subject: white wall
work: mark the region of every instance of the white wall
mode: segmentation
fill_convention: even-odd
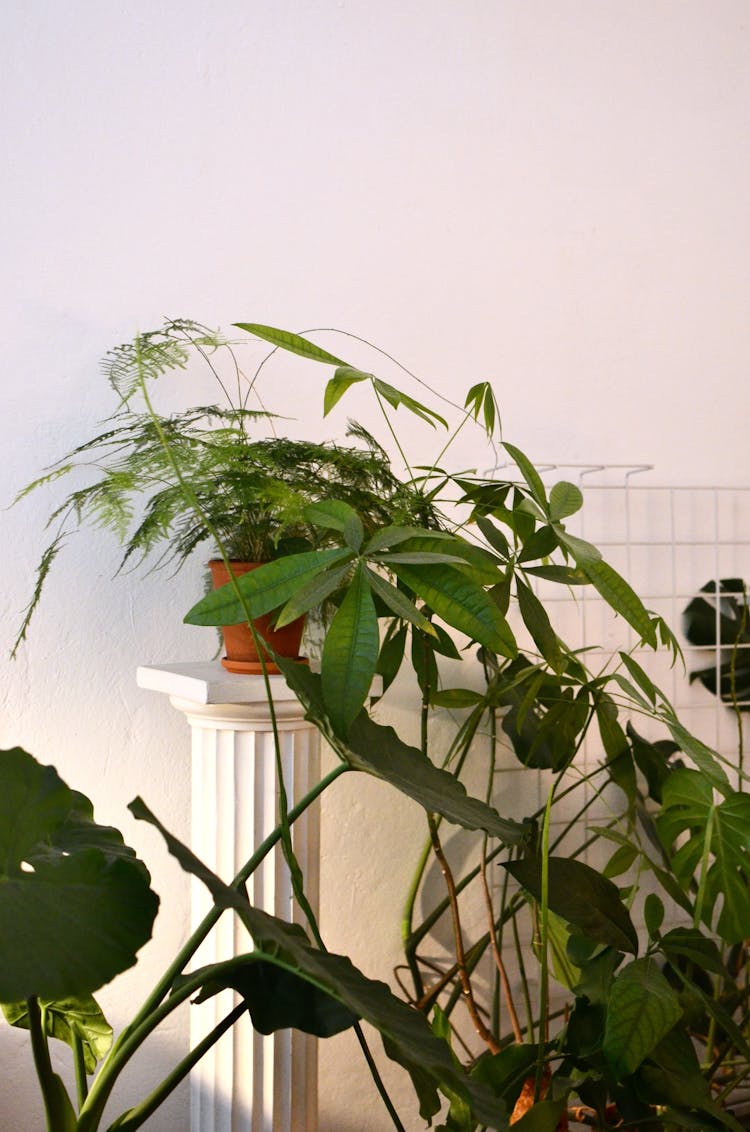
[[[735,484],[748,481],[747,408],[750,157],[750,18],[745,0],[390,0],[377,4],[353,0],[12,0],[5,6],[0,68],[4,173],[0,214],[3,442],[0,502],[93,429],[113,406],[96,366],[106,348],[176,313],[223,325],[245,318],[295,328],[338,325],[374,339],[450,396],[491,377],[503,406],[506,435],[538,460],[654,462],[663,481]],[[28,643],[15,665],[0,657],[0,746],[23,744],[93,796],[102,819],[120,823],[149,859],[166,908],[159,935],[124,989],[106,996],[115,1020],[185,930],[186,886],[153,837],[123,816],[124,804],[138,791],[184,836],[187,822],[187,735],[169,707],[133,687],[138,662],[209,656],[213,643],[179,622],[199,583],[200,563],[171,583],[164,576],[112,578],[119,556],[109,541],[85,534],[60,559]],[[396,956],[398,886],[409,862],[400,845],[419,817],[375,784],[357,782],[348,795],[339,783],[324,814],[324,915],[333,946],[346,947],[373,974],[385,975]],[[41,547],[48,500],[41,497],[0,516],[7,579],[0,591],[1,649],[9,647]],[[323,1051],[323,1129],[339,1132],[387,1127],[374,1099],[352,1105],[336,1042]],[[273,391],[305,420],[318,413],[320,384],[305,370],[308,393]],[[0,1050],[12,1076],[24,1074],[17,1035],[1,1031]],[[5,1084],[0,1130],[33,1126],[16,1109]],[[168,1132],[185,1128],[184,1097],[155,1126]],[[384,842],[386,858],[376,877],[367,867]],[[182,1043],[180,1031],[164,1036],[165,1047]]]

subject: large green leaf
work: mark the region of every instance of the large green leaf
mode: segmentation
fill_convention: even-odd
[[[324,394],[324,416],[328,415],[348,389],[354,384],[371,380],[372,375],[346,365],[342,365],[335,371],[334,375],[327,384]]]
[[[270,343],[274,346],[299,355],[308,359],[336,366],[347,366],[346,362],[329,353],[303,337],[294,333],[262,324],[239,322],[232,325]]]
[[[112,1044],[112,1028],[107,1022],[100,1008],[91,995],[55,1001],[40,1000],[39,1004],[44,1032],[48,1035],[64,1042],[74,1049],[79,1041],[83,1052],[85,1069],[88,1074],[93,1074],[97,1063],[106,1055]],[[8,1023],[13,1027],[29,1029],[28,1004],[25,1002],[2,1004],[2,1011]]]
[[[344,736],[363,705],[375,674],[379,648],[378,621],[372,596],[365,574],[365,566],[360,563],[326,635],[321,659],[321,678],[323,698],[331,721],[336,732]]]
[[[614,1075],[619,1078],[631,1075],[681,1018],[682,1010],[678,996],[659,970],[655,959],[636,959],[622,969],[615,978],[610,993],[603,1045],[603,1052]]]
[[[20,747],[0,752],[0,997],[0,1002],[15,1003],[33,996],[49,1001],[86,996],[135,963],[138,950],[150,937],[159,899],[150,889],[148,872],[116,830],[95,824],[90,800],[68,788],[52,766],[42,766]]]
[[[511,658],[517,655],[517,646],[510,627],[498,608],[486,591],[458,569],[449,565],[430,565],[417,568],[404,564],[393,564],[393,570],[402,581],[429,605],[441,619],[492,651]]]
[[[309,551],[284,557],[265,564],[237,578],[235,583],[231,582],[205,595],[183,618],[186,623],[196,625],[234,625],[248,620],[245,609],[235,590],[236,585],[248,607],[252,618],[257,618],[285,604],[303,587],[329,568],[352,558],[352,552],[341,547],[316,551]]]
[[[561,673],[565,666],[558,638],[551,624],[546,609],[531,589],[524,583],[520,577],[516,577],[516,587],[520,612],[527,629],[542,656],[556,673]]]
[[[716,925],[719,934],[727,943],[737,943],[750,936],[750,900],[747,895],[750,877],[750,794],[732,793],[717,804],[710,784],[699,771],[683,768],[670,775],[663,785],[663,811],[657,819],[657,828],[665,846],[672,855],[673,871],[686,889],[697,879],[702,900],[702,919],[712,925],[715,907],[721,897],[722,902]],[[684,834],[690,835],[683,844]],[[706,854],[711,856],[708,864]]]
[[[244,998],[255,1029],[262,1034],[269,1034],[281,1029],[292,1028],[323,1038],[332,1036],[350,1027],[358,1020],[358,1016],[314,984],[302,978],[295,971],[268,961],[263,952],[255,952],[203,968],[176,980],[175,990],[184,982],[202,978],[200,991],[192,1001],[199,1004],[225,989],[233,989]],[[308,942],[304,932],[298,928],[302,940]]]
[[[455,1067],[449,1046],[433,1034],[424,1016],[393,995],[385,983],[368,979],[345,957],[314,948],[301,929],[251,906],[243,892],[226,885],[164,828],[139,798],[129,805],[134,816],[155,826],[164,838],[169,851],[187,871],[206,884],[217,906],[234,910],[252,937],[256,948],[267,961],[291,972],[330,996],[355,1015],[364,1019],[380,1032],[389,1054],[408,1071],[418,1093],[422,1118],[429,1121],[441,1107],[437,1089],[444,1085],[465,1098],[470,1104],[477,1119],[492,1129],[505,1129],[507,1121],[497,1112],[500,1106],[488,1088],[465,1075]]]
[[[521,472],[529,487],[533,498],[543,511],[547,511],[547,494],[542,480],[536,469],[526,455],[519,449],[505,441],[503,445]]]
[[[616,885],[586,864],[574,859],[552,857],[548,858],[549,879],[549,906],[551,910],[576,927],[593,942],[605,944],[618,950],[636,954],[638,949],[638,937],[627,908],[623,903]],[[526,858],[503,864],[514,878],[537,899],[541,900],[541,861],[537,858]]]
[[[355,720],[345,741],[332,730],[323,701],[319,677],[305,666],[277,658],[281,671],[305,708],[306,718],[316,724],[342,759],[355,768],[385,780],[431,812],[439,813],[451,822],[472,830],[480,829],[509,844],[520,844],[529,832],[526,826],[502,817],[486,803],[467,795],[465,788],[452,774],[436,767],[420,750],[404,743],[392,728],[377,724],[363,711]]]
[[[371,590],[382,599],[393,613],[414,625],[422,631],[437,637],[437,631],[431,623],[404,594],[404,593],[375,571],[367,568],[367,577]]]
[[[583,494],[578,486],[566,481],[560,481],[553,486],[550,492],[549,500],[551,521],[559,521],[579,511],[583,504]]]

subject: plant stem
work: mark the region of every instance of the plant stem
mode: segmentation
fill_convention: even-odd
[[[60,1079],[54,1072],[52,1068],[41,1008],[37,996],[31,996],[26,1001],[30,1038],[35,1066],[44,1104],[47,1128],[48,1132],[61,1132],[70,1125],[63,1107],[65,1098],[70,1108],[69,1099]]]
[[[175,1089],[204,1055],[235,1023],[247,1010],[247,1005],[243,1002],[237,1005],[224,1019],[189,1052],[147,1098],[119,1117],[108,1127],[107,1132],[133,1132],[142,1125]]]
[[[73,1036],[73,1045],[74,1067],[79,1109],[83,1104],[88,1094],[88,1083],[84,1058],[83,1043],[80,1034],[76,1033]]]
[[[540,1098],[545,1066],[545,1047],[548,1036],[549,972],[548,940],[549,936],[549,836],[551,812],[555,793],[556,779],[549,790],[542,829],[541,868],[540,933],[540,1005],[539,1028],[539,1052],[537,1062],[534,1097],[536,1103]]]

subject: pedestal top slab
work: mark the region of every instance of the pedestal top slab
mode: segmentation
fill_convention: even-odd
[[[217,660],[205,662],[172,662],[138,667],[136,677],[139,687],[203,705],[217,704],[253,704],[267,701],[263,676],[229,673]],[[296,701],[296,697],[281,674],[269,675],[274,702]]]

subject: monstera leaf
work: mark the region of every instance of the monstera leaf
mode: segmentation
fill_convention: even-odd
[[[731,704],[733,700],[732,667],[734,662],[734,691],[741,710],[750,711],[750,627],[745,584],[741,578],[707,582],[700,591],[708,596],[694,598],[685,609],[683,617],[685,635],[691,644],[706,648],[719,646],[718,659],[712,654],[710,666],[691,671],[690,680],[699,680],[712,694],[719,694],[723,702]]]
[[[42,766],[21,747],[0,752],[0,1002],[12,1005],[35,995],[49,1003],[86,996],[135,963],[137,952],[150,936],[159,901],[149,886],[150,875],[116,830],[95,824],[91,802],[83,795],[69,789],[52,766]]]

